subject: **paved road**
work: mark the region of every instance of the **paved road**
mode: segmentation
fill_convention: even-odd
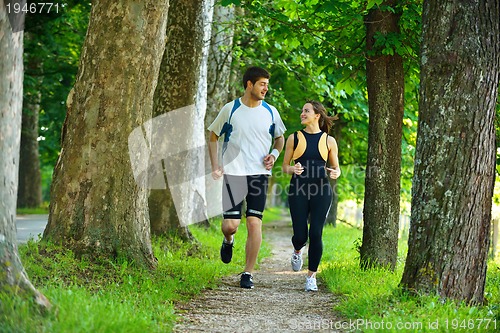
[[[33,238],[34,240],[38,240],[38,235],[43,233],[48,219],[48,215],[19,215],[16,217],[17,235],[17,239],[19,243],[25,243],[28,239]]]

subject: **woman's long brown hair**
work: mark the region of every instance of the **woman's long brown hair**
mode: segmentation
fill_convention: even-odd
[[[324,132],[329,133],[334,121],[338,119],[338,115],[332,116],[328,116],[326,109],[323,105],[323,104],[317,101],[313,100],[308,100],[306,103],[312,104],[315,114],[320,114],[319,125],[320,129]]]

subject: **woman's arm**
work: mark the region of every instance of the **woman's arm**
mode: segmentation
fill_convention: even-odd
[[[286,142],[285,149],[285,153],[282,166],[283,172],[287,173],[288,174],[294,174],[300,175],[303,171],[303,167],[298,163],[293,165],[290,165],[293,154],[294,137],[292,133],[288,138]]]
[[[328,135],[327,141],[329,149],[328,158],[328,162],[330,166],[330,168],[327,167],[326,169],[329,173],[330,178],[335,179],[336,179],[340,176],[341,172],[339,165],[338,158],[338,147],[336,141],[333,137],[329,136]]]

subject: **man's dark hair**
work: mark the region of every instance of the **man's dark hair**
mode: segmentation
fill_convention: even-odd
[[[268,71],[262,68],[253,66],[247,69],[243,77],[243,86],[245,90],[247,86],[247,82],[250,80],[254,85],[259,79],[263,78],[270,79],[270,75]]]

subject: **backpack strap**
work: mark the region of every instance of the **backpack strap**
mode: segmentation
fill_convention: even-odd
[[[232,130],[232,126],[230,123],[233,114],[236,110],[241,104],[240,99],[235,99],[234,102],[227,122],[224,123],[222,128],[219,134],[219,137],[223,135],[224,135],[224,142],[227,143],[231,134]]]
[[[230,123],[232,116],[236,110],[237,109],[241,106],[241,103],[239,98],[235,100],[229,117],[228,122],[229,123]]]
[[[262,101],[262,106],[263,106],[270,112],[272,119],[272,123],[269,129],[269,133],[273,139],[275,136],[275,129],[274,114],[270,106],[263,100]]]
[[[323,160],[327,161],[328,157],[328,134],[324,132],[320,138],[318,145],[318,149]],[[324,145],[323,143],[324,141]]]
[[[232,108],[227,122],[224,123],[222,128],[219,134],[219,137],[223,135],[224,135],[222,150],[222,154],[224,154],[227,148],[230,136],[232,132],[233,128],[230,122],[233,114],[239,108],[241,104],[239,97],[238,99],[234,100],[233,106]]]
[[[235,111],[241,106],[241,102],[239,98],[235,100],[234,101],[228,120],[223,126],[219,134],[219,137],[223,135],[224,135],[224,139],[223,152],[224,153],[227,147],[227,144],[229,141],[230,136],[233,128],[231,124],[231,119]],[[273,139],[274,137],[275,129],[274,116],[273,112],[270,106],[264,101],[262,101],[262,106],[263,106],[270,112],[272,119],[272,123],[269,129],[269,132]]]
[[[270,106],[263,100],[262,101],[262,106],[263,106],[270,112],[272,119],[273,124],[274,122],[274,115],[272,110]]]
[[[305,151],[307,146],[307,142],[305,137],[302,131],[298,131],[294,133],[294,150],[292,158],[294,160],[298,159],[299,157],[303,155]],[[295,145],[295,136],[297,139],[297,145]]]

